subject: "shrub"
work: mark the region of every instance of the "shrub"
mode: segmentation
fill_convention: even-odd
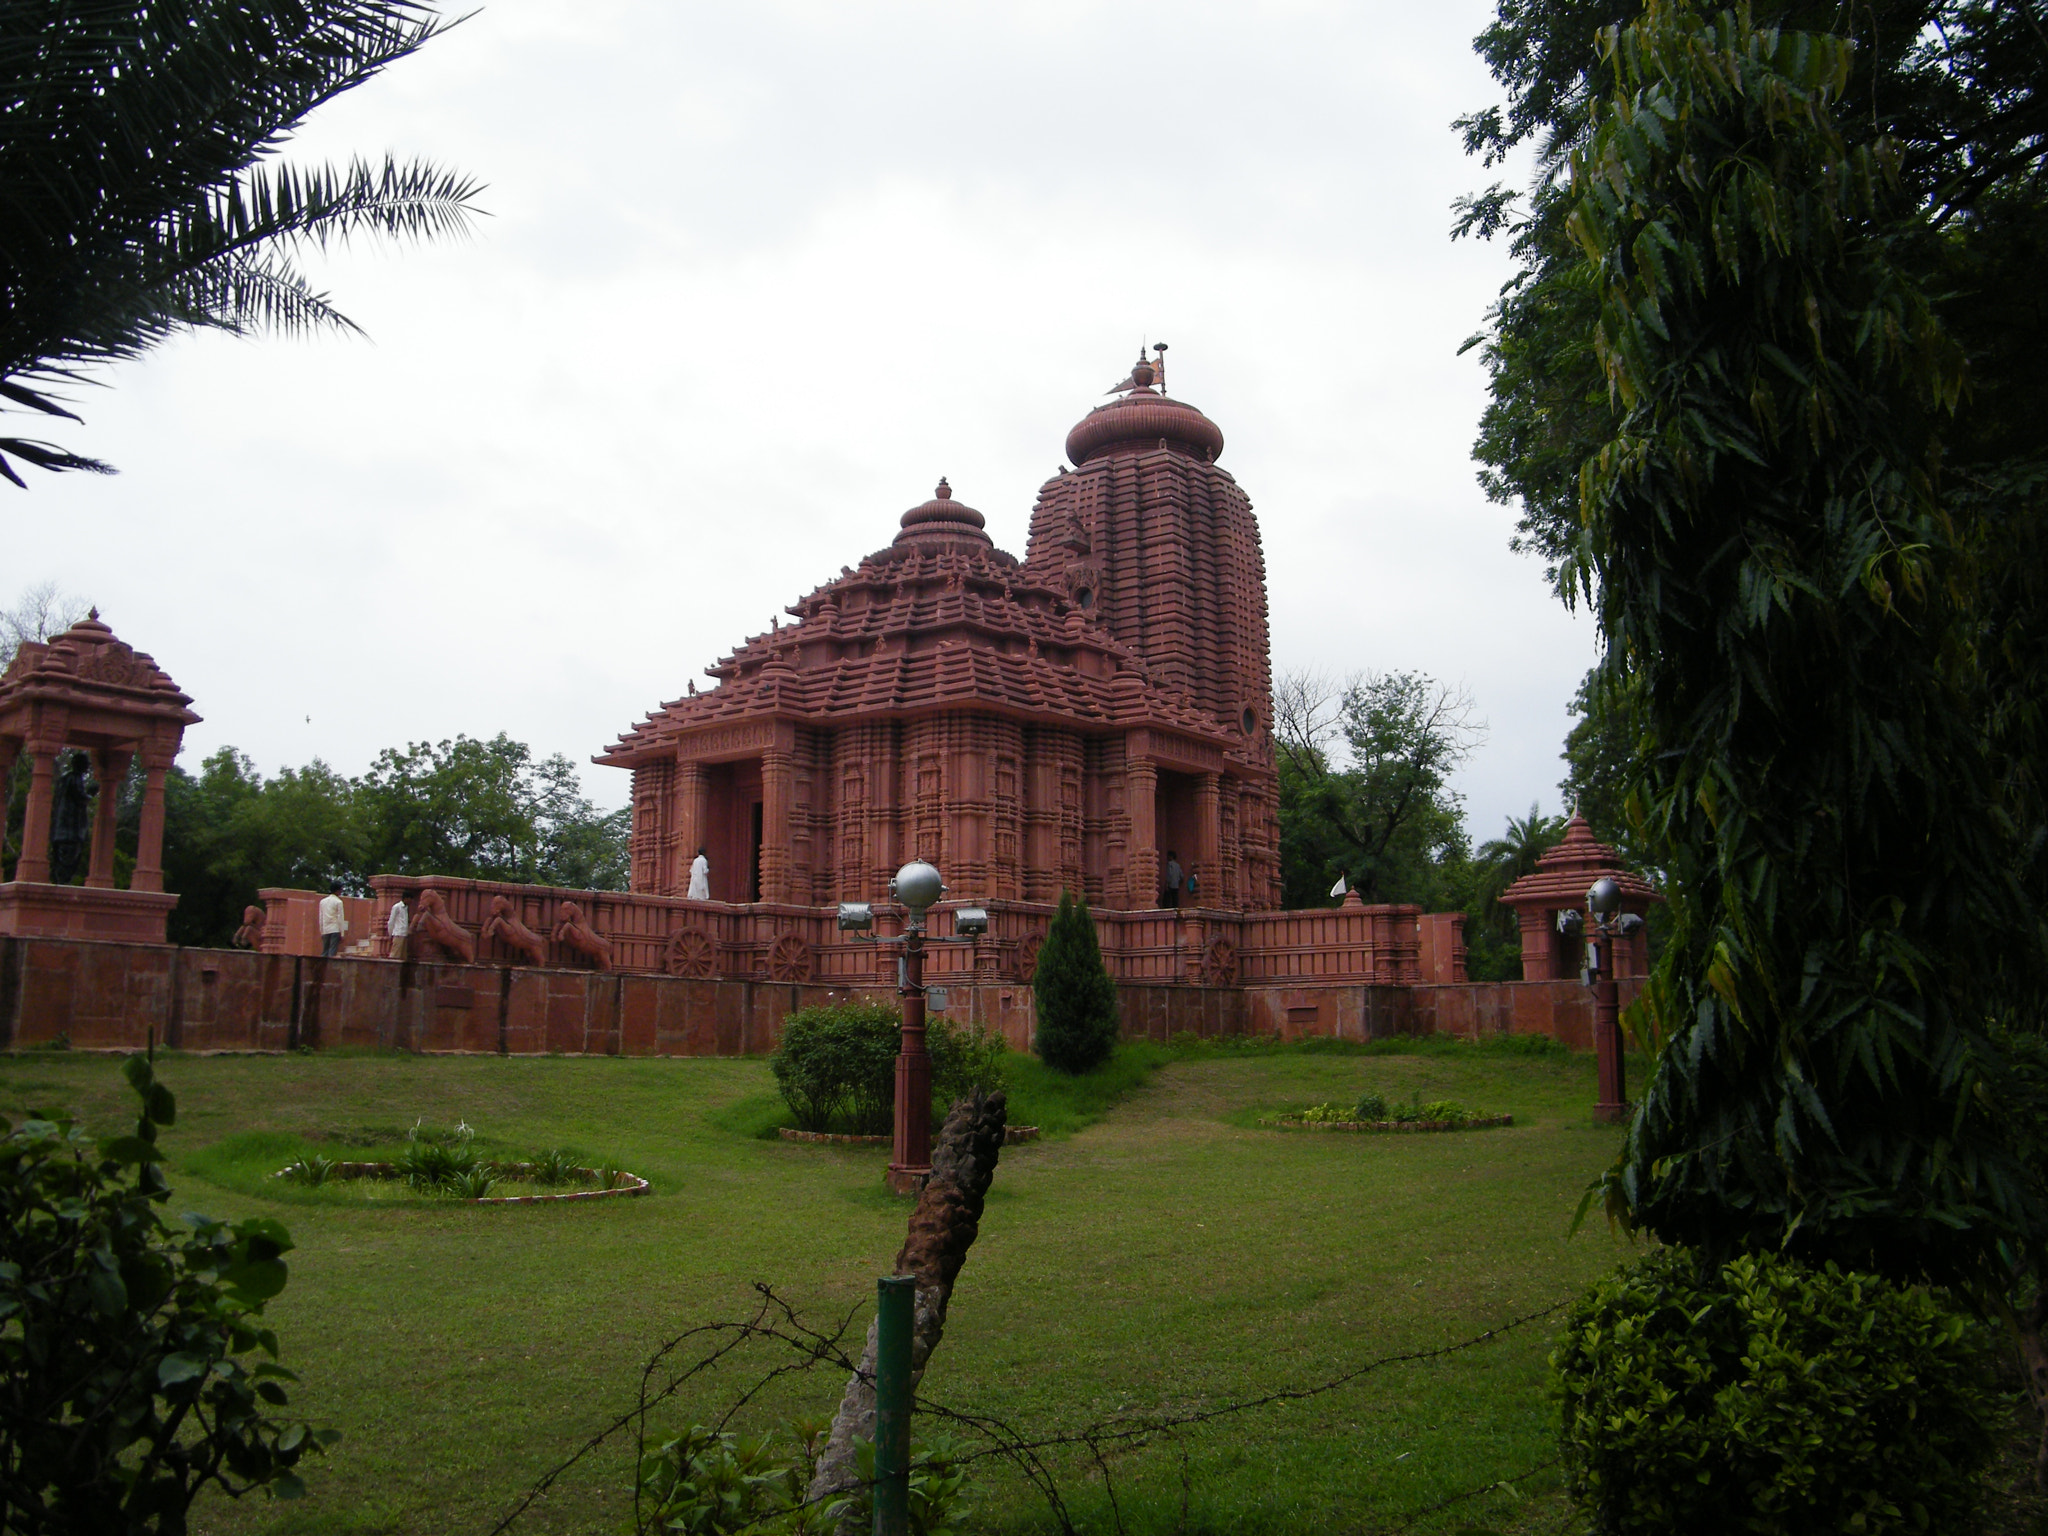
[[[263,1217],[229,1223],[188,1216],[189,1229],[172,1228],[158,1211],[169,1195],[156,1143],[158,1128],[174,1123],[176,1102],[140,1055],[123,1069],[143,1104],[134,1133],[97,1142],[68,1119],[44,1112],[15,1127],[0,1125],[0,1440],[0,1527],[18,1533],[183,1531],[191,1500],[209,1483],[235,1495],[257,1487],[285,1497],[304,1491],[295,1464],[337,1436],[270,1416],[287,1401],[275,1334],[262,1323],[263,1308],[286,1284],[290,1238],[280,1223]]]
[[[1036,1052],[1048,1066],[1069,1074],[1087,1073],[1106,1061],[1115,1047],[1118,1031],[1118,999],[1115,985],[1102,961],[1093,922],[1086,905],[1064,892],[1038,957],[1033,983],[1037,1019]]]
[[[1975,1473],[1992,1448],[1995,1412],[1983,1331],[1922,1289],[1766,1254],[1742,1256],[1716,1270],[1704,1270],[1691,1250],[1667,1248],[1602,1280],[1577,1306],[1551,1359],[1554,1391],[1562,1399],[1561,1446],[1571,1491],[1600,1533],[1744,1533],[1748,1536],[1811,1536],[1832,1532],[1967,1531],[1975,1524]]]
[[[901,1018],[897,1010],[884,1003],[840,1003],[802,1009],[786,1017],[779,1044],[770,1062],[778,1088],[801,1130],[824,1131],[843,1128],[854,1134],[881,1134],[889,1132],[893,1106],[894,1064],[900,1045]]]
[[[1382,1122],[1393,1118],[1393,1113],[1385,1096],[1379,1092],[1368,1090],[1359,1097],[1352,1111],[1351,1118],[1359,1122]]]
[[[441,1186],[452,1198],[463,1200],[481,1200],[489,1197],[496,1184],[496,1176],[488,1167],[476,1166],[464,1170],[454,1175]]]
[[[723,1536],[744,1530],[763,1530],[763,1522],[802,1507],[809,1469],[807,1453],[794,1458],[779,1455],[772,1433],[744,1440],[734,1434],[696,1425],[641,1457],[636,1504],[647,1512],[639,1528],[681,1533],[685,1536]]]
[[[396,1172],[411,1188],[424,1192],[436,1191],[473,1172],[478,1164],[474,1149],[465,1141],[455,1142],[411,1140],[394,1165]]]
[[[779,1090],[801,1130],[877,1135],[890,1131],[894,1104],[895,1063],[900,1049],[901,1017],[895,1009],[883,1003],[850,1003],[803,1009],[787,1017],[778,1047],[770,1062]],[[942,1014],[928,1014],[926,1040],[931,1060],[934,1101],[945,1106],[979,1087],[990,1092],[1005,1086],[1002,1037],[978,1025],[959,1026]]]
[[[978,1024],[959,1026],[943,1015],[928,1015],[927,1047],[932,1059],[932,1081],[935,1106],[947,1106],[979,1089],[991,1093],[1007,1086],[1007,1076],[1003,1061],[1007,1048],[1001,1035]]]
[[[536,1185],[551,1187],[577,1181],[580,1177],[580,1166],[574,1156],[562,1149],[551,1149],[541,1153],[531,1161],[529,1176]]]

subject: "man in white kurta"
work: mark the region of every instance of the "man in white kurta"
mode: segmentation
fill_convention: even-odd
[[[319,901],[318,908],[318,923],[321,936],[323,957],[331,957],[337,954],[346,928],[345,908],[338,885]]]
[[[691,863],[689,884],[685,899],[698,900],[709,900],[709,863],[704,849],[700,847]]]

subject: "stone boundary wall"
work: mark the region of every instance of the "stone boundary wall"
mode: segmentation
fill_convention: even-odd
[[[441,1052],[720,1056],[764,1053],[774,1048],[783,1018],[798,1007],[862,997],[894,1000],[893,987],[747,980],[702,980],[656,975],[302,956],[0,935],[0,1051],[45,1046],[60,1037],[79,1049],[140,1049],[153,1026],[160,1045],[193,1051],[271,1051],[342,1046]],[[1436,1032],[1476,1038],[1509,1033],[1554,1034],[1576,1049],[1591,1048],[1591,991],[1575,981],[1430,986],[1119,983],[1125,1036],[1163,1042],[1184,1031],[1203,1037],[1251,1033],[1367,1039]],[[1028,983],[947,978],[948,1017],[1000,1031],[1013,1049],[1029,1049],[1034,1007]],[[1641,986],[1623,981],[1625,1003]]]
[[[448,878],[378,875],[370,881],[376,897],[350,904],[348,943],[369,937],[378,958],[390,955],[383,915],[401,893],[416,914],[419,891],[431,887],[443,897],[449,918],[476,940],[487,922],[493,900],[501,897],[522,924],[546,939],[558,922],[564,902],[575,901],[590,926],[609,941],[618,972],[869,987],[893,974],[894,955],[837,930],[835,908],[761,903],[698,902],[641,893],[599,892]],[[1414,985],[1423,981],[1418,906],[1367,906],[1354,899],[1329,909],[1241,912],[1205,908],[1092,911],[1105,963],[1119,983]],[[938,945],[928,950],[927,977],[936,984],[1026,982],[1056,907],[1041,903],[989,901],[989,933],[973,947]],[[265,952],[317,953],[316,892],[266,888]],[[480,961],[508,963],[519,957],[496,941],[477,950]],[[932,933],[948,936],[957,899],[936,907]]]

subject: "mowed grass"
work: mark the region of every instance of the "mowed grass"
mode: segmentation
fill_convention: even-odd
[[[530,1484],[633,1402],[643,1358],[688,1326],[748,1315],[764,1281],[818,1322],[866,1310],[903,1237],[908,1206],[882,1190],[886,1150],[789,1145],[771,1134],[781,1115],[764,1061],[416,1057],[340,1054],[160,1059],[181,1111],[167,1136],[177,1211],[281,1217],[297,1238],[290,1285],[270,1311],[302,1384],[293,1408],[344,1431],[301,1504],[213,1500],[194,1511],[199,1532],[487,1533]],[[1406,1053],[1169,1053],[1156,1047],[1127,1052],[1120,1069],[1129,1092],[1112,1105],[1064,1097],[1021,1063],[1019,1103],[1048,1124],[1047,1140],[1006,1150],[924,1394],[1042,1436],[1121,1414],[1188,1411],[1324,1381],[1383,1355],[1441,1346],[1574,1294],[1627,1250],[1597,1217],[1568,1235],[1583,1188],[1616,1151],[1617,1132],[1593,1125],[1591,1058],[1519,1057],[1463,1048]],[[1109,1462],[1124,1527],[1134,1533],[1368,1531],[1392,1528],[1439,1500],[1522,1473],[1555,1454],[1542,1370],[1555,1325],[1548,1321],[1435,1361],[1389,1367],[1325,1395],[1222,1419]],[[416,1120],[476,1127],[481,1150],[527,1153],[557,1146],[652,1178],[642,1199],[483,1208],[283,1185],[266,1175],[305,1150],[369,1157]],[[1437,1135],[1292,1134],[1259,1127],[1258,1118],[1370,1088],[1515,1114],[1513,1128]],[[0,1059],[0,1112],[61,1105],[110,1130],[130,1117],[116,1065],[105,1057],[40,1053]],[[514,1526],[520,1532],[616,1532],[628,1518],[629,1447],[589,1457]],[[1419,1531],[1563,1529],[1554,1471],[1419,1519]],[[1044,1507],[1016,1476],[984,1462],[970,1527],[1016,1533],[1054,1528]],[[816,1373],[779,1380],[736,1421],[749,1430],[831,1412],[844,1381]],[[662,1428],[716,1416],[772,1357],[762,1353],[707,1375],[656,1420]],[[1090,1531],[1112,1528],[1103,1474],[1082,1454],[1052,1456],[1075,1521]]]

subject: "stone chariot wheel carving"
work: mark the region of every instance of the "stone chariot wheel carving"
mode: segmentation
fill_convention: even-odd
[[[1207,946],[1202,959],[1202,977],[1204,984],[1212,986],[1226,986],[1235,984],[1239,975],[1239,963],[1234,945],[1227,939],[1218,938]]]
[[[666,946],[665,967],[669,975],[697,979],[709,979],[715,970],[715,953],[713,944],[708,935],[699,929],[683,928],[672,933]]]
[[[1042,935],[1034,933],[1025,936],[1020,942],[1017,953],[1018,976],[1027,983],[1034,978],[1039,955],[1043,939]]]
[[[798,935],[785,933],[775,938],[768,952],[768,966],[771,977],[778,982],[801,982],[809,979],[812,972],[812,947]]]

